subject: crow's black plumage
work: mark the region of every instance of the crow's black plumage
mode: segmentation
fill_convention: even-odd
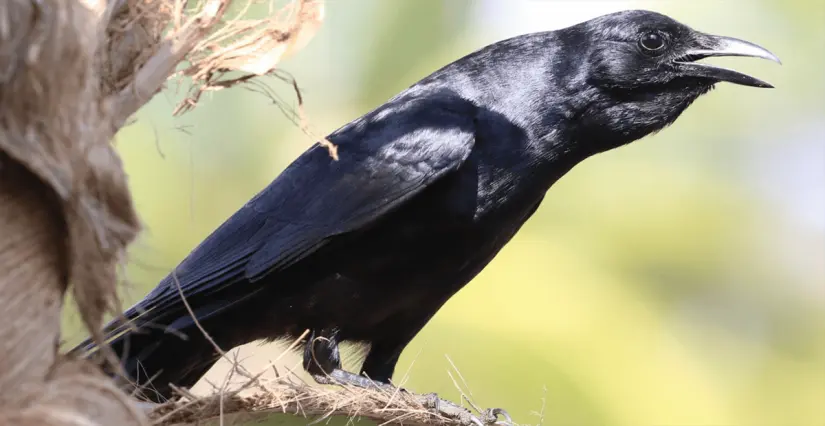
[[[287,338],[312,330],[305,348],[305,368],[322,382],[332,378],[357,384],[365,377],[388,383],[404,347],[453,294],[484,268],[536,210],[551,185],[582,160],[646,136],[671,124],[692,102],[721,81],[758,87],[772,86],[742,73],[695,62],[709,56],[750,56],[778,60],[763,48],[741,40],[703,34],[660,14],[646,11],[627,11],[603,16],[565,29],[519,36],[490,45],[438,70],[374,110],[333,132],[327,139],[338,146],[339,160],[335,162],[321,145],[312,146],[271,183],[217,229],[144,299],[126,312],[140,332],[109,326],[115,352],[124,357],[125,371],[137,380],[153,376],[151,400],[170,396],[169,382],[185,387],[194,384],[217,359],[217,354],[196,328],[178,293],[175,276],[196,316],[218,345],[226,349],[255,340]],[[360,376],[341,371],[338,344],[344,340],[370,344]],[[75,349],[79,353],[94,347],[88,340]]]

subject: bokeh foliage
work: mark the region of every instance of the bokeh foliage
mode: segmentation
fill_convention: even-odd
[[[410,367],[409,388],[457,399],[445,353],[457,364],[481,406],[504,406],[522,423],[535,423],[544,398],[546,425],[824,425],[825,419],[825,237],[823,230],[803,221],[753,183],[761,174],[781,174],[795,167],[786,147],[815,154],[825,135],[800,132],[800,128],[824,129],[825,1],[742,0],[689,2],[661,1],[638,3],[638,7],[660,11],[702,30],[736,36],[763,44],[783,58],[784,67],[744,60],[734,63],[776,84],[773,92],[723,85],[696,103],[675,125],[658,135],[585,161],[553,187],[538,213],[482,274],[445,306],[407,349],[399,364],[399,377]],[[310,143],[264,96],[238,89],[217,93],[194,112],[177,120],[168,116],[178,96],[171,92],[157,97],[141,114],[138,123],[123,130],[117,140],[147,232],[134,248],[127,276],[135,288],[126,296],[129,304],[141,297],[204,237],[267,183]],[[315,42],[283,66],[299,79],[314,128],[326,133],[369,110],[441,65],[491,41],[482,24],[470,22],[475,2],[460,0],[329,0],[327,22]],[[81,338],[74,316],[66,318],[71,343]],[[286,100],[293,99],[285,85],[273,80],[267,82]]]

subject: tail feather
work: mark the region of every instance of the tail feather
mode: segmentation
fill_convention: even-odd
[[[113,377],[127,391],[152,402],[161,403],[175,396],[170,383],[182,387],[191,387],[204,375],[218,358],[212,346],[195,327],[189,315],[170,318],[165,314],[163,318],[143,312],[133,308],[124,313],[125,320],[114,320],[103,329],[106,342],[119,360],[125,377],[103,357],[97,344],[89,337],[69,351],[70,355],[89,359],[99,364],[105,373]],[[175,323],[176,327],[170,327],[163,322]]]

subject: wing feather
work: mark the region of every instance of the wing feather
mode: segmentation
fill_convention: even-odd
[[[397,208],[439,179],[460,167],[473,148],[475,128],[475,106],[450,92],[441,92],[422,97],[399,97],[337,131],[328,138],[339,147],[339,161],[334,161],[323,146],[316,145],[301,156],[277,178],[224,223],[186,258],[174,272],[187,298],[213,293],[242,281],[254,283],[273,271],[288,267],[316,250],[337,235],[357,229]],[[180,299],[176,283],[171,273],[141,302],[132,309],[160,312],[179,310]],[[209,316],[220,311],[210,308]],[[227,306],[238,300],[226,300]]]

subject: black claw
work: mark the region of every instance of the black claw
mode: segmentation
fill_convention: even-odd
[[[487,410],[488,414],[493,420],[498,425],[498,417],[500,416],[504,418],[505,424],[509,425],[513,424],[512,418],[506,410],[499,408],[495,408]]]
[[[499,408],[492,408],[485,410],[482,414],[485,424],[489,425],[508,426],[512,426],[513,422],[511,417],[508,412],[503,409]],[[503,417],[505,421],[498,421],[499,416]]]
[[[321,374],[315,374],[311,376],[315,381],[316,383],[326,385],[337,385],[341,383],[333,379],[329,376]]]

